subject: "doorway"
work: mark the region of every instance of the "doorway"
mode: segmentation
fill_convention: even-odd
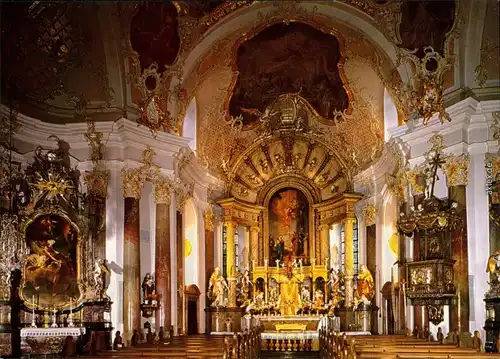
[[[187,313],[188,327],[187,334],[190,335],[194,335],[198,334],[198,330],[197,309],[197,302],[192,300],[188,300]]]
[[[186,317],[187,321],[187,335],[196,335],[199,333],[198,326],[198,321],[199,301],[200,291],[196,285],[191,285],[186,288],[185,293],[186,303],[185,301],[185,306],[187,313]]]
[[[382,302],[383,308],[382,307],[383,319],[383,330],[384,334],[395,334],[395,317],[394,313],[395,303],[394,304],[395,296],[395,289],[393,288],[394,284],[391,282],[386,282],[382,289],[382,298],[383,298]]]

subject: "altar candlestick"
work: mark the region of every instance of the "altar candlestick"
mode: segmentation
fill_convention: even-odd
[[[36,328],[37,327],[35,317],[35,298],[33,294],[32,301],[33,301],[32,318],[31,327],[34,328]]]
[[[458,288],[458,324],[459,332],[461,332],[461,320],[460,311],[461,307],[460,288]]]
[[[267,270],[268,264],[268,259],[264,259],[264,264]]]
[[[252,260],[252,270],[255,270],[255,260]]]

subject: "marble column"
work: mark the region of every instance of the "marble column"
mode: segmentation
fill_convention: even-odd
[[[258,239],[260,228],[257,226],[253,226],[251,227],[250,228],[250,261],[252,264],[252,270],[254,270],[254,265],[257,266],[258,264],[258,250],[259,248],[258,243]]]
[[[209,284],[209,279],[215,268],[215,218],[214,211],[210,208],[204,212],[204,221],[205,243],[205,289],[207,289]]]
[[[139,195],[131,196],[126,194],[124,202],[124,248],[123,285],[124,297],[123,301],[124,339],[127,343],[131,340],[132,334],[135,329],[139,330],[141,325],[141,319],[140,296],[141,291],[140,282],[140,231],[139,208]]]
[[[354,298],[353,287],[354,265],[354,226],[355,218],[346,218],[345,221],[344,237],[345,243],[345,307],[352,307]]]
[[[228,307],[236,307],[236,285],[235,248],[235,231],[238,225],[237,223],[230,221],[225,223],[226,229],[226,273],[228,281],[229,290]]]
[[[326,224],[323,224],[319,226],[320,236],[320,248],[321,248],[320,252],[321,258],[317,258],[317,264],[326,265],[327,265],[327,261],[329,257],[329,231],[331,226]]]
[[[156,311],[156,328],[163,327],[165,331],[168,331],[171,325],[171,262],[170,239],[170,188],[167,182],[157,182],[155,186],[156,218],[155,231],[155,276],[156,292],[161,295],[160,302],[160,309]]]
[[[177,327],[178,335],[184,335],[184,322],[184,293],[185,287],[184,280],[184,244],[183,221],[183,217],[182,213],[183,207],[178,204],[178,209],[176,213],[176,246],[177,268]]]
[[[455,260],[454,269],[454,284],[457,291],[457,300],[452,303],[450,315],[450,324],[452,330],[456,328],[462,333],[468,333],[470,329],[469,324],[470,300],[469,302],[469,272],[467,226],[467,212],[466,189],[468,182],[468,170],[470,159],[468,155],[450,157],[445,164],[443,169],[446,175],[448,190],[448,197],[452,202],[457,203],[456,213],[460,216],[462,220],[459,226],[451,231],[452,241],[452,259]]]

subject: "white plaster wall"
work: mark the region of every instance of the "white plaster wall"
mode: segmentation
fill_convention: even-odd
[[[387,141],[390,139],[391,135],[390,129],[395,129],[398,125],[398,115],[397,110],[389,93],[385,87],[384,89],[384,140]]]
[[[109,171],[108,187],[106,203],[106,258],[112,271],[110,279],[110,284],[107,292],[110,297],[112,302],[111,313],[111,319],[114,330],[112,334],[114,338],[114,331],[123,331],[123,242],[124,203],[122,191],[120,170],[122,164],[114,162],[108,163],[107,167]]]
[[[469,288],[470,322],[469,329],[471,333],[475,330],[480,330],[481,335],[484,339],[484,330],[482,329],[486,318],[486,314],[483,299],[488,287],[487,283],[488,279],[485,269],[485,264],[489,255],[489,228],[488,201],[486,189],[486,175],[484,157],[484,153],[478,148],[476,153],[471,154],[469,182],[466,193],[467,201],[468,252],[469,276]]]
[[[183,123],[182,136],[190,140],[188,144],[192,151],[196,153],[197,139],[197,127],[196,100],[197,99],[193,98],[190,103],[186,111],[186,116]]]

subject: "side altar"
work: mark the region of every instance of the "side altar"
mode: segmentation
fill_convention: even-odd
[[[33,162],[23,171],[11,175],[12,194],[8,212],[2,211],[2,250],[0,256],[0,314],[0,355],[10,355],[18,357],[25,353],[37,355],[58,354],[65,350],[66,355],[77,352],[90,354],[98,350],[111,349],[111,302],[106,293],[111,273],[108,262],[99,258],[97,244],[101,242],[105,221],[103,206],[105,199],[101,189],[106,187],[106,173],[96,169],[85,176],[88,193],[80,191],[80,172],[72,167],[67,148],[62,141],[57,140],[59,147],[54,150],[44,150],[40,147],[36,148]]]

